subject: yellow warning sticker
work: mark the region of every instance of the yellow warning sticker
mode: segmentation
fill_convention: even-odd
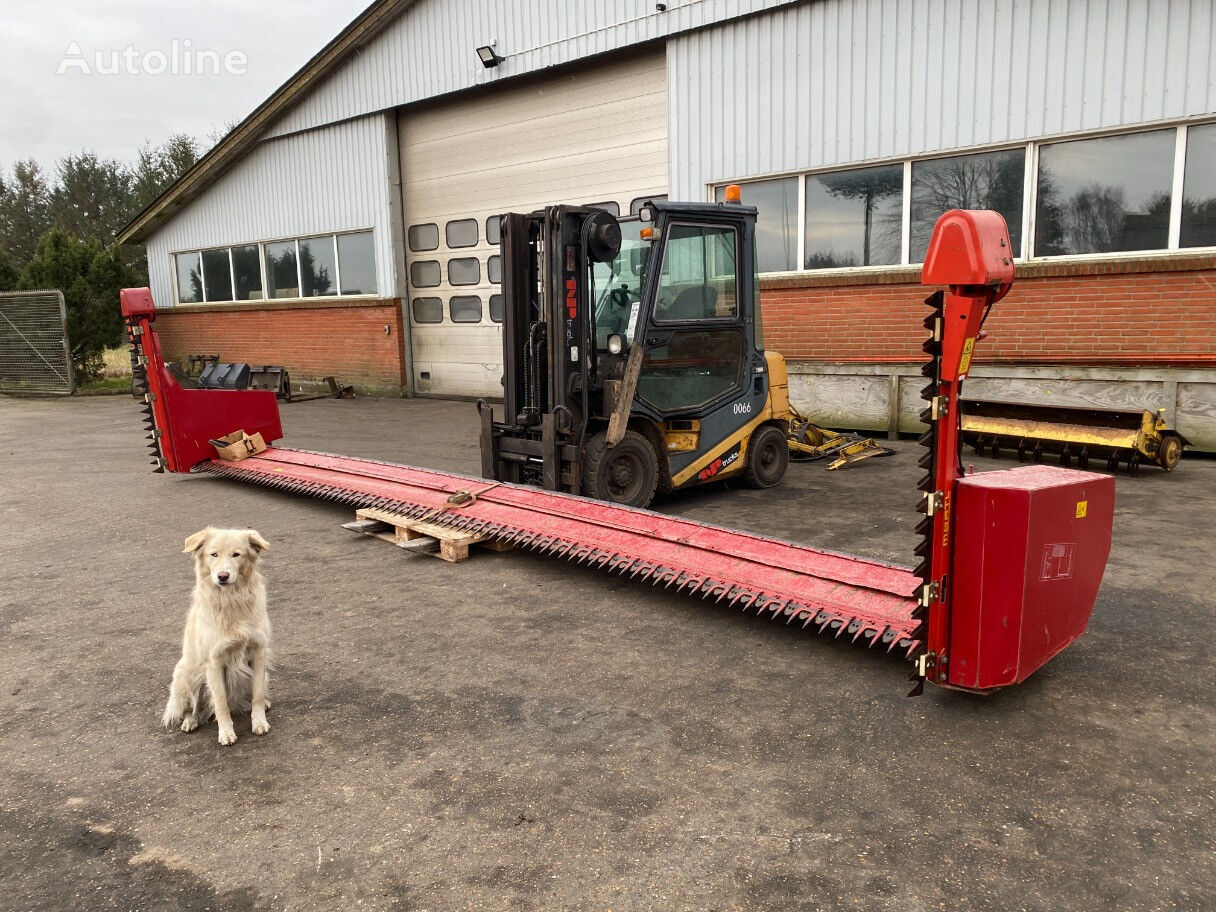
[[[1075,514],[1076,518],[1085,518],[1087,514],[1087,500],[1077,501]]]
[[[965,375],[968,371],[973,352],[974,342],[974,338],[967,338],[964,343],[959,365],[958,372],[960,376]]]

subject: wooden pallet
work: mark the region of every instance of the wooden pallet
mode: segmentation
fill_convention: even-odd
[[[356,510],[356,521],[343,524],[343,528],[389,542],[409,551],[427,553],[449,562],[459,562],[467,559],[472,544],[494,551],[509,551],[512,546],[485,535],[469,533],[430,523],[421,522],[387,511],[371,508],[365,508]]]

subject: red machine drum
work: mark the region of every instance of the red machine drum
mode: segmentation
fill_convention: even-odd
[[[953,514],[956,527],[948,666],[948,685],[971,690],[984,690],[1021,682],[1085,632],[1110,550],[1115,484],[1111,476],[1050,466],[1036,465],[970,475],[958,483]]]

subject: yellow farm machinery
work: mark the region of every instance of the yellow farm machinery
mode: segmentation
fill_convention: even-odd
[[[1122,461],[1133,475],[1143,463],[1156,464],[1168,472],[1176,467],[1188,440],[1176,431],[1169,428],[1162,411],[1105,409],[1085,407],[1050,406],[987,400],[964,400],[961,430],[964,442],[972,446],[977,454],[997,458],[1006,453],[1016,454],[1019,461],[1041,462],[1045,454],[1056,455],[1065,467],[1074,462],[1083,469],[1104,460],[1108,471],[1115,471]]]

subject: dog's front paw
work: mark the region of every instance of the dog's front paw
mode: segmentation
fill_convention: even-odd
[[[165,710],[162,716],[162,725],[165,729],[169,730],[177,726],[183,722],[183,717],[173,711],[173,707],[169,706]]]
[[[255,717],[252,721],[252,732],[256,735],[263,735],[269,732],[270,726],[264,715],[259,718]]]
[[[225,728],[221,728],[219,732],[218,739],[219,745],[226,746],[236,743],[237,737],[233,728],[230,726]]]
[[[181,722],[180,728],[182,732],[190,733],[198,728],[198,721],[195,715],[191,714],[183,718]]]

